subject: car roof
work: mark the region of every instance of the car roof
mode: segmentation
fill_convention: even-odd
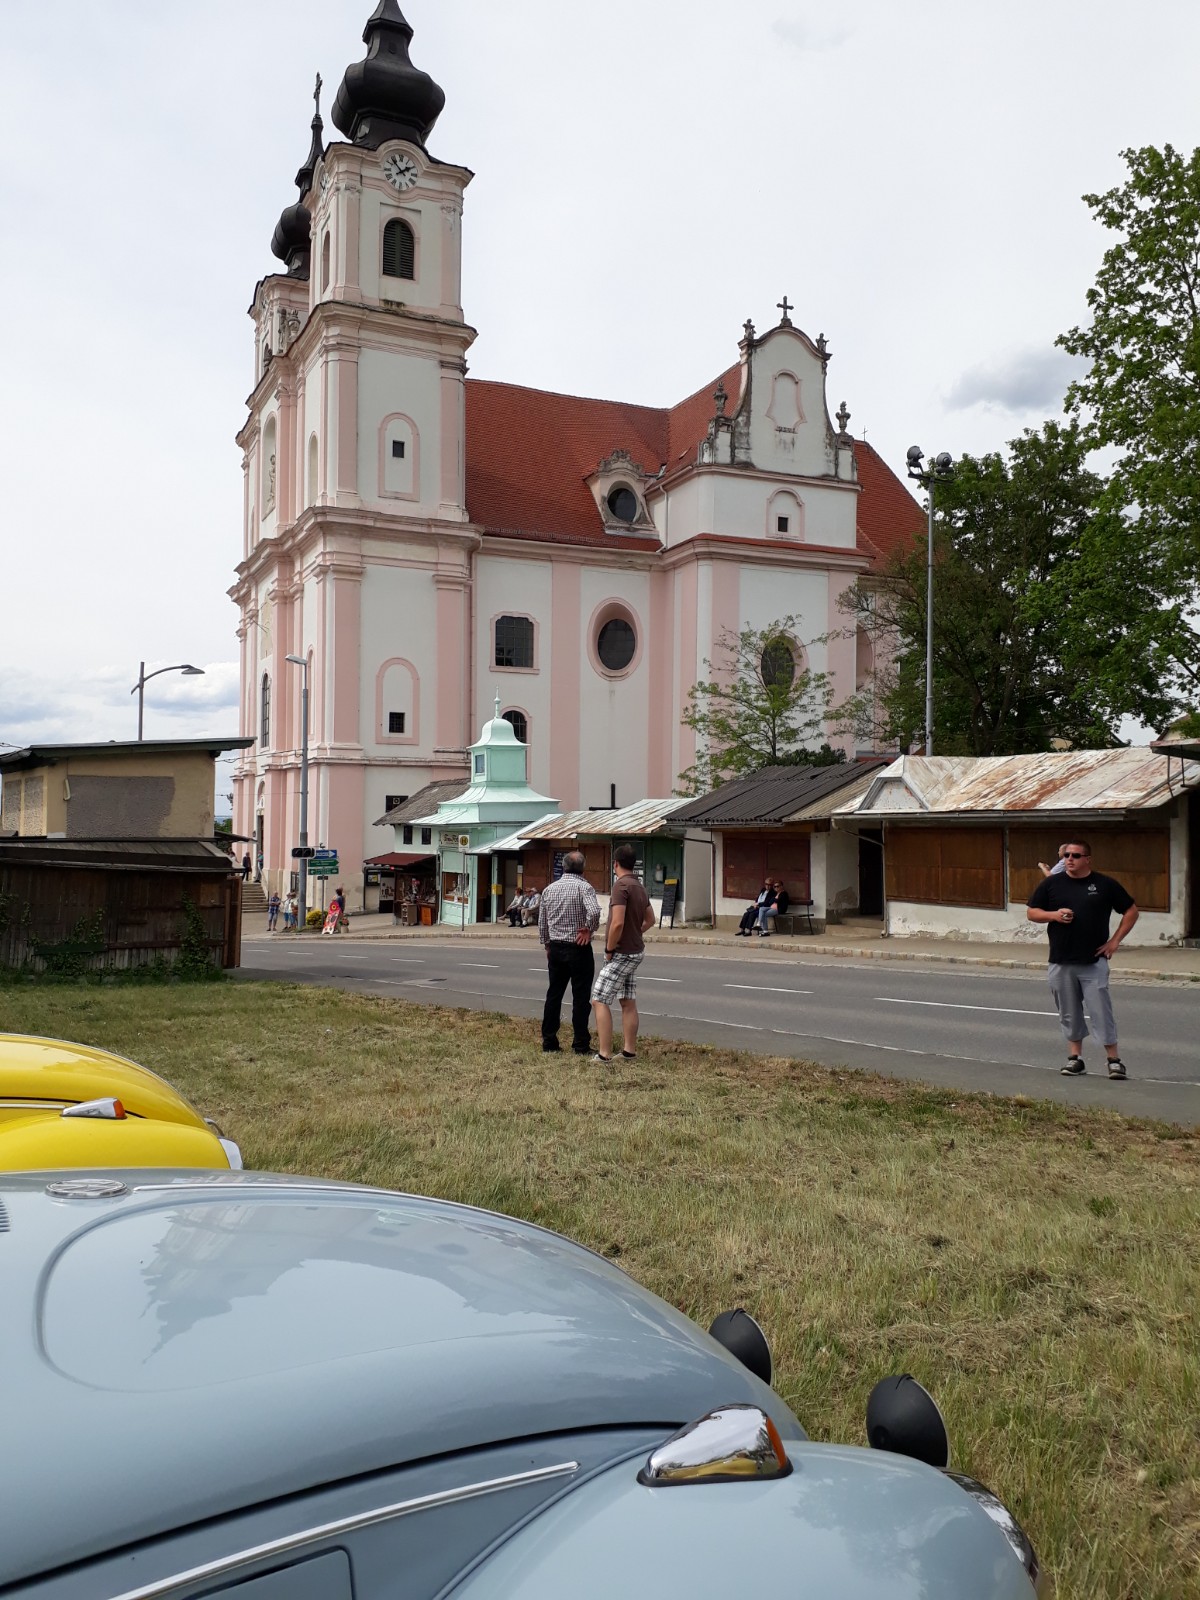
[[[683,1424],[715,1405],[743,1400],[765,1406],[793,1437],[799,1428],[782,1402],[694,1324],[597,1255],[533,1225],[453,1203],[341,1184],[247,1173],[140,1171],[92,1175],[120,1193],[99,1197],[61,1188],[61,1173],[0,1176],[0,1361],[6,1376],[7,1535],[0,1553],[0,1585],[195,1522],[347,1477],[500,1441],[586,1428]],[[72,1507],[69,1519],[45,1517],[52,1503]]]

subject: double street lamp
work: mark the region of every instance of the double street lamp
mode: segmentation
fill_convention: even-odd
[[[182,664],[165,667],[148,674],[145,671],[145,661],[139,663],[139,678],[129,693],[138,695],[138,718],[137,739],[140,743],[143,739],[144,703],[144,687],[146,682],[162,673],[177,671],[186,676],[204,675],[204,670],[190,664]]]
[[[923,452],[919,446],[914,445],[907,450],[907,475],[926,489],[928,509],[927,565],[927,609],[925,687],[926,694],[925,713],[925,755],[933,755],[933,606],[934,584],[934,534],[935,522],[934,489],[936,481],[947,481],[953,477],[954,471],[952,457],[947,453],[940,453],[925,466]]]
[[[301,767],[299,844],[303,851],[308,846],[308,748],[309,702],[308,663],[306,657],[288,654],[286,661],[302,669],[301,712]],[[297,922],[297,931],[302,930],[306,927],[307,907],[308,861],[307,855],[301,855],[299,862],[299,884]]]

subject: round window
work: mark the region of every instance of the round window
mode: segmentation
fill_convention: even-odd
[[[633,659],[636,647],[636,635],[630,623],[620,618],[615,618],[602,625],[597,638],[597,654],[603,666],[608,670],[614,672],[622,671],[629,666]]]
[[[637,519],[639,510],[637,498],[631,489],[620,484],[609,493],[606,502],[611,515],[617,520],[630,525]]]
[[[769,642],[762,652],[760,666],[762,681],[767,688],[788,689],[793,684],[796,674],[796,665],[793,651],[786,640],[778,638]]]

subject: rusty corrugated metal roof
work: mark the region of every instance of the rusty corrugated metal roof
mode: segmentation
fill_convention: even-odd
[[[1186,774],[1147,745],[1110,750],[1053,752],[989,758],[904,756],[876,776],[858,803],[839,810],[839,814],[997,815],[1014,812],[1062,814],[1115,813],[1152,809],[1170,802],[1186,789],[1200,786],[1200,772]]]
[[[647,799],[617,810],[578,810],[543,819],[517,830],[523,838],[553,840],[590,836],[605,837],[618,835],[643,836],[662,831],[680,831],[669,817],[679,806],[678,797],[667,799]]]
[[[873,774],[886,764],[884,757],[861,763],[834,763],[820,767],[794,764],[768,767],[726,783],[703,797],[681,803],[673,816],[677,823],[709,828],[752,827],[827,817],[850,796],[862,793],[861,774]]]

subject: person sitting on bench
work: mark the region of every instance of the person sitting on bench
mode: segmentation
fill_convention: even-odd
[[[740,920],[737,936],[750,936],[755,931],[761,909],[765,906],[773,904],[774,892],[770,878],[764,881],[763,888],[755,902],[745,910]]]
[[[758,907],[758,932],[765,937],[770,936],[770,929],[768,925],[768,919],[787,912],[790,902],[790,897],[779,880],[775,880],[772,886],[773,894],[772,900]]]

